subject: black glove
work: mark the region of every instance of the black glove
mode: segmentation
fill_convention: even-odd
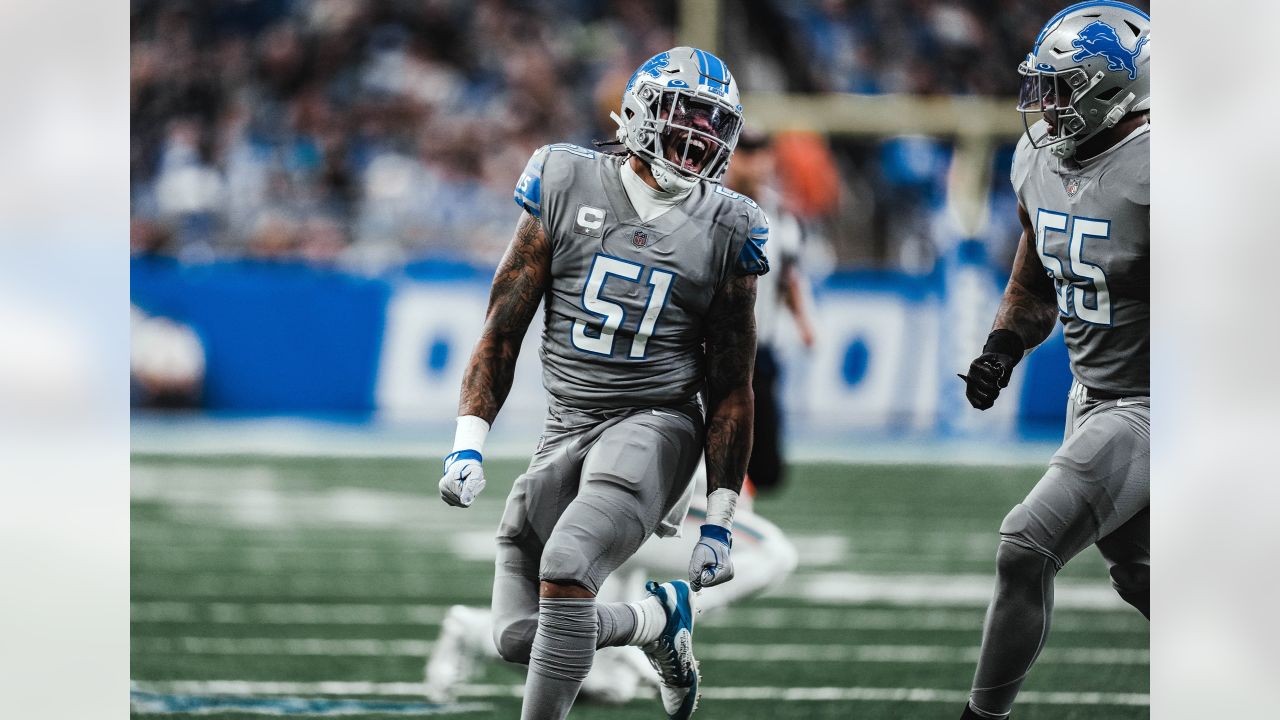
[[[1012,371],[1025,353],[1025,347],[1021,338],[1015,332],[1005,329],[998,329],[991,332],[981,354],[971,363],[967,376],[960,376],[966,383],[966,397],[974,408],[984,410],[992,407],[1001,389],[1007,387]]]

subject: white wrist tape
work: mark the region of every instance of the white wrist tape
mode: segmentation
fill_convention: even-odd
[[[714,491],[707,496],[707,524],[717,525],[731,531],[737,502],[739,497],[738,493],[730,489],[721,488]]]
[[[489,424],[480,417],[471,415],[457,417],[457,427],[452,452],[463,450],[474,450],[483,454],[483,446],[490,428]]]

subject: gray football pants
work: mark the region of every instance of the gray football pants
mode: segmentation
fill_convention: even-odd
[[[1024,500],[1007,515],[1000,528],[1002,539],[1046,555],[1058,569],[1085,548],[1096,544],[1112,570],[1113,581],[1131,565],[1149,565],[1150,424],[1150,399],[1144,396],[1101,401],[1084,397],[1082,387],[1073,383],[1063,444],[1050,461],[1049,470]]]
[[[704,430],[700,407],[691,402],[679,408],[661,408],[607,416],[555,409],[548,415],[543,436],[527,471],[517,479],[511,491],[497,535],[497,551],[492,602],[495,644],[505,660],[527,664],[538,621],[540,580],[579,585],[596,594],[606,578],[641,546],[683,494],[702,454]]]
[[[1149,397],[1136,397],[1102,401],[1088,398],[1080,385],[1072,385],[1064,443],[1051,460],[1049,469],[1023,502],[1013,508],[1000,527],[1002,541],[997,556],[997,588],[987,615],[970,705],[984,717],[1003,718],[1009,713],[1022,683],[1047,640],[1053,604],[1053,580],[1062,566],[1090,545],[1096,545],[1109,566],[1113,586],[1122,598],[1149,617],[1150,520],[1149,516],[1150,420]]]

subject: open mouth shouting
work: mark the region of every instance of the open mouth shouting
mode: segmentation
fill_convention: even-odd
[[[727,161],[728,149],[727,144],[736,136],[741,123],[740,117],[709,100],[690,97],[682,92],[675,92],[665,100],[659,116],[666,121],[661,137],[662,157],[685,174],[702,177],[714,173]]]
[[[664,144],[664,158],[686,172],[695,174],[700,173],[714,152],[712,144],[707,140],[692,133],[676,131],[669,134],[667,140]]]

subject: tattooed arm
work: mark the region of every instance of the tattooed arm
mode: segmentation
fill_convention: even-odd
[[[695,590],[729,581],[735,576],[731,558],[733,515],[746,472],[752,444],[754,405],[752,378],[756,347],[754,308],[756,293],[756,275],[749,274],[731,278],[715,295],[707,319],[706,339],[707,353],[707,394],[709,414],[705,452],[707,483],[707,502],[706,519],[690,559],[689,574],[691,586]]]
[[[464,374],[459,405],[459,416],[453,451],[444,458],[444,473],[439,482],[440,497],[447,505],[470,507],[486,483],[482,463],[482,450],[486,434],[509,393],[519,350],[529,324],[549,283],[551,259],[550,244],[540,221],[527,213],[521,216],[514,236],[495,274],[483,329]]]
[[[756,348],[756,331],[754,313],[756,293],[756,275],[744,275],[731,278],[718,292],[713,300],[708,317],[706,334],[708,422],[705,452],[708,496],[720,488],[740,492],[746,471],[752,444],[754,405],[752,378]]]
[[[459,416],[478,416],[491,425],[509,393],[521,344],[550,280],[551,266],[551,246],[541,222],[529,214],[523,213],[514,236],[495,274],[482,334],[472,354],[463,378],[459,407]]]
[[[1036,248],[1035,229],[1025,208],[1019,205],[1018,211],[1023,230],[1015,256],[1011,276],[998,309],[992,330],[1004,329],[1016,333],[1027,349],[1034,348],[1046,339],[1053,329],[1058,317],[1058,309],[1055,289],[1039,258]]]
[[[1036,247],[1035,231],[1027,211],[1019,204],[1019,216],[1023,229],[1010,278],[982,353],[970,364],[967,376],[961,375],[966,384],[966,397],[973,407],[983,411],[992,407],[1001,390],[1008,385],[1013,369],[1030,348],[1034,348],[1048,337],[1058,317],[1056,291],[1040,260]]]

